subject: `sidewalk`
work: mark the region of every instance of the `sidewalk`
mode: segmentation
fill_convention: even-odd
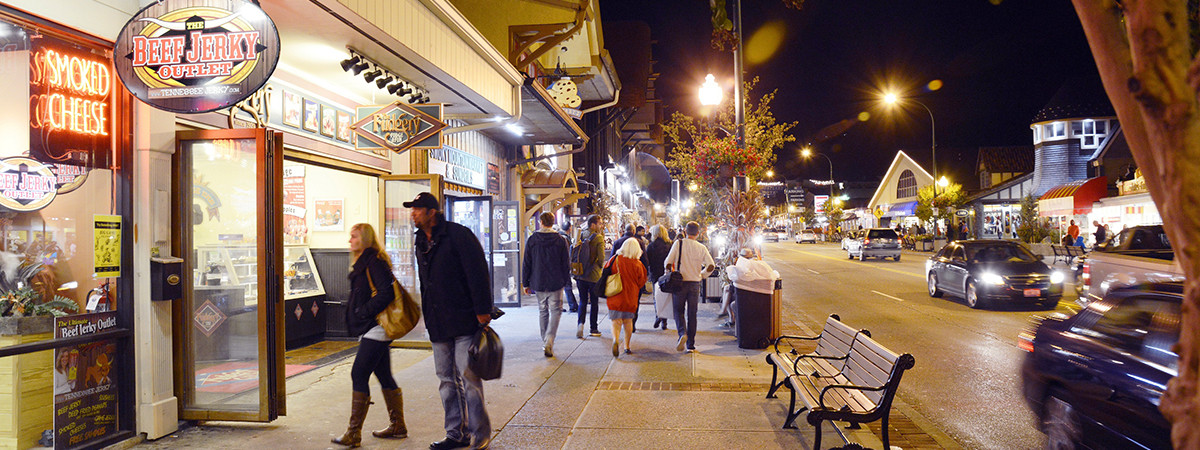
[[[741,449],[784,448],[811,448],[814,429],[799,419],[797,429],[781,430],[788,398],[764,399],[771,375],[763,351],[738,349],[735,338],[714,320],[719,304],[701,303],[696,353],[675,352],[676,334],[673,321],[667,331],[650,329],[654,314],[652,305],[641,305],[640,328],[633,338],[633,355],[611,356],[611,328],[602,305],[599,325],[604,337],[575,338],[575,314],[564,313],[552,359],[542,356],[535,306],[507,309],[507,315],[492,323],[506,346],[504,377],[485,383],[485,394],[494,432],[493,448],[567,448],[571,449],[673,447]],[[349,409],[351,358],[288,379],[287,415],[267,424],[204,422],[163,438],[141,444],[137,448],[269,448],[307,449],[338,448],[328,440],[345,429]],[[393,349],[393,370],[404,395],[409,438],[401,440],[379,440],[364,432],[364,448],[424,448],[443,437],[442,409],[429,350]],[[379,396],[377,383],[372,381],[374,404],[368,414],[364,430],[386,427],[386,411]],[[852,441],[877,450],[882,445],[869,426],[858,430],[845,430]],[[843,442],[831,426],[824,426],[823,444],[839,447]],[[786,331],[802,324],[786,324]]]

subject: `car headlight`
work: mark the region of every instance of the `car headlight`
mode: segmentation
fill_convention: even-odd
[[[761,235],[756,235],[753,239],[754,244],[757,245],[762,245],[764,240],[763,236]]]
[[[726,240],[724,236],[718,236],[714,238],[713,239],[712,241],[716,247],[724,247],[726,244]]]
[[[1050,282],[1053,284],[1060,284],[1064,282],[1065,277],[1063,273],[1058,271],[1053,271],[1050,276]]]
[[[983,283],[995,285],[1004,285],[1005,281],[1002,276],[992,273],[983,273],[980,278]]]

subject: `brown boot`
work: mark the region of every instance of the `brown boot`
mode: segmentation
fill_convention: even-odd
[[[361,432],[364,420],[370,403],[368,393],[353,392],[351,411],[348,428],[344,435],[339,438],[330,439],[332,443],[343,445],[353,448],[361,445]]]
[[[404,419],[402,390],[398,388],[393,390],[385,389],[382,390],[384,400],[389,414],[390,424],[387,428],[377,431],[373,431],[372,435],[378,438],[407,438],[407,430]]]

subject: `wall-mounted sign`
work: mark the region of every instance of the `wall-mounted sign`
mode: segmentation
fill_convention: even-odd
[[[278,33],[272,20],[254,2],[243,0],[230,0],[219,2],[199,0],[160,0],[145,7],[129,20],[118,36],[113,57],[117,72],[124,86],[140,100],[159,109],[179,113],[199,113],[212,111],[236,104],[262,87],[274,71],[280,52]],[[218,2],[223,6],[209,6]]]
[[[825,205],[829,199],[829,195],[814,195],[814,211],[818,214],[825,214]]]
[[[501,186],[499,166],[495,164],[489,163],[487,165],[487,190],[489,194],[495,195],[499,195]]]
[[[358,136],[356,148],[362,150],[372,150],[385,147],[399,154],[410,148],[427,149],[442,148],[442,130],[447,126],[442,120],[442,104],[411,105],[398,101],[392,104],[381,106],[361,106],[357,108],[357,115],[360,119],[350,127]]]
[[[121,246],[121,216],[113,215],[102,215],[96,214],[93,219],[94,263],[94,277],[120,277]]]
[[[484,159],[461,150],[446,146],[441,148],[428,151],[428,174],[442,174],[446,181],[479,189],[486,189],[486,163]]]
[[[112,151],[112,72],[106,56],[98,50],[79,46],[42,34],[31,37],[30,66],[30,157],[48,163],[65,163],[104,168],[109,164]]]
[[[0,160],[0,208],[12,211],[35,211],[50,205],[57,193],[57,177],[51,169],[51,165],[23,157],[11,157]]]

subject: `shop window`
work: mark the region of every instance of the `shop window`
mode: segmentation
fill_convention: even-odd
[[[896,197],[899,199],[914,197],[917,195],[917,183],[914,175],[911,170],[904,170],[898,179]]]

